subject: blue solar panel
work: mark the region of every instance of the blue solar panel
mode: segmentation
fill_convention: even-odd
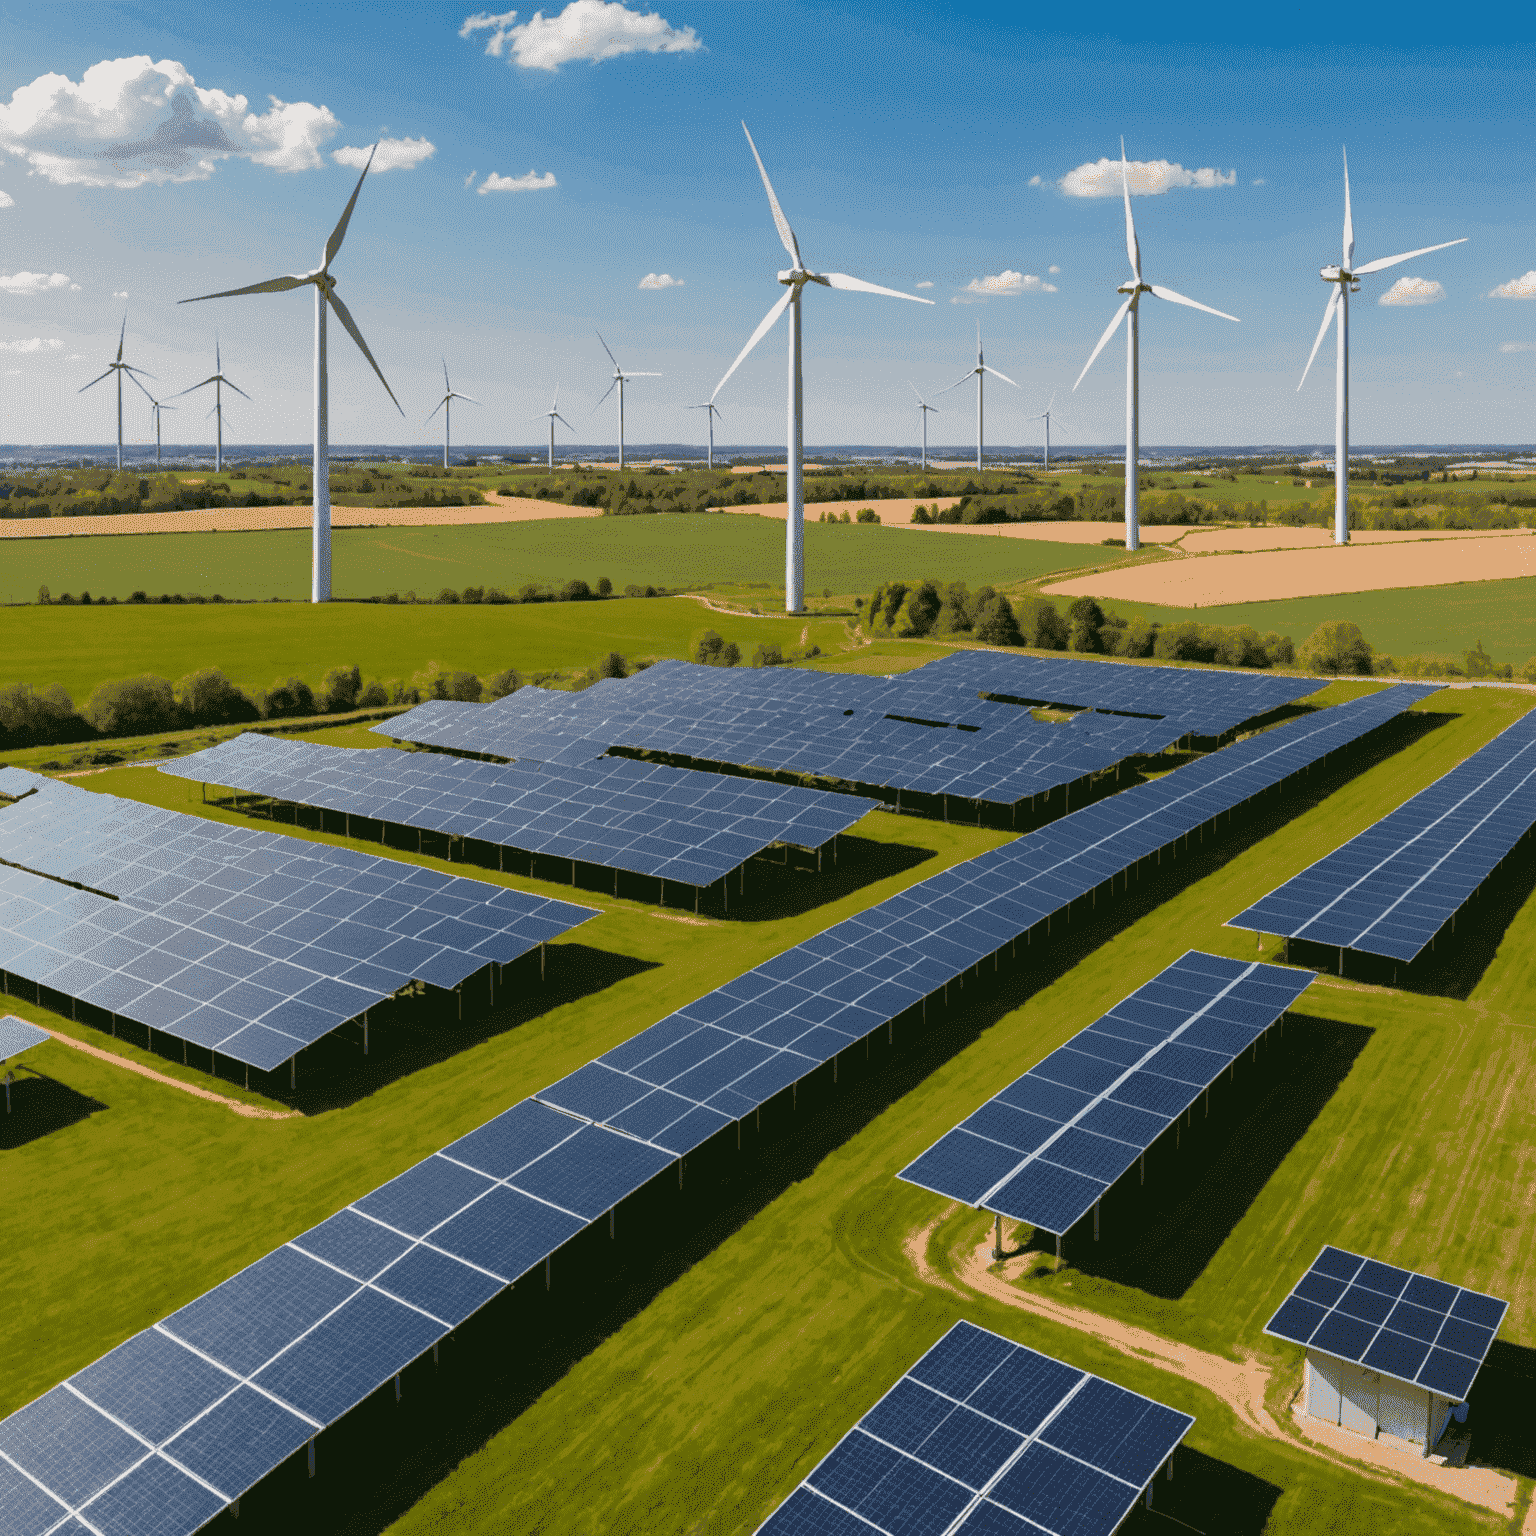
[[[1407,962],[1414,960],[1536,823],[1536,711],[1531,711],[1450,772],[1346,844],[1280,886],[1231,921],[1233,926],[1327,944]]]
[[[947,1531],[983,1536],[1005,1531],[1017,1536],[1032,1528],[1059,1536],[1110,1536],[1195,1422],[1191,1417],[962,1321],[954,1325],[836,1445],[760,1529],[766,1536],[877,1531],[895,1536]]]
[[[230,1392],[207,1414],[193,1421],[163,1447],[164,1453],[188,1471],[219,1488],[239,1492],[255,1483],[305,1443],[315,1432],[315,1426],[243,1383]]]
[[[48,1031],[11,1015],[0,1016],[0,1062],[15,1057],[36,1045],[48,1040],[50,1036]]]
[[[1456,1401],[1465,1400],[1509,1306],[1502,1300],[1327,1245],[1266,1325],[1266,1333],[1364,1366]]]

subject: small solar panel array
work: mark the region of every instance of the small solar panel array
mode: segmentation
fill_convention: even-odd
[[[1314,978],[1309,973],[1190,951],[1009,1085],[902,1170],[902,1180],[1058,1234],[1067,1232],[1235,1060],[1283,1016]]]
[[[1230,925],[1412,962],[1536,823],[1536,712],[1532,710],[1451,771],[1377,823],[1279,887],[1232,920]]]
[[[362,751],[247,734],[160,765],[160,772],[305,805],[707,888],[774,844],[785,843],[815,851],[857,823],[875,802],[799,787],[678,769],[620,758],[548,769],[535,763],[500,765],[433,753]]]
[[[1194,1424],[1193,1417],[963,1321],[956,1323],[839,1442],[759,1529],[763,1536],[856,1536],[873,1531],[888,1536],[1031,1536],[1110,1536]]]
[[[0,1016],[0,1062],[4,1062],[51,1038],[50,1032],[10,1014]]]
[[[1464,1400],[1502,1322],[1508,1302],[1331,1246],[1326,1245],[1263,1330],[1272,1336],[1343,1359],[1456,1401]]]
[[[595,915],[589,908],[247,827],[226,825],[5,769],[0,793],[24,796],[0,809],[0,970],[262,1070],[269,1070],[415,980],[450,989],[492,963],[506,964]]]

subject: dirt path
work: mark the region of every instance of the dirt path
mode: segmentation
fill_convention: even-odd
[[[239,1115],[250,1118],[277,1120],[299,1117],[300,1111],[279,1111],[251,1105],[173,1078],[140,1064],[57,1031],[48,1031],[54,1040],[118,1068],[129,1071],[166,1086],[224,1106]]]
[[[959,1277],[965,1287],[1002,1303],[1089,1334],[1116,1349],[1190,1381],[1215,1394],[1233,1410],[1246,1427],[1271,1438],[1297,1444],[1276,1421],[1265,1403],[1270,1373],[1254,1359],[1236,1362],[1161,1336],[1143,1328],[1018,1289],[1012,1282],[1044,1255],[1014,1251],[996,1270],[990,1266],[991,1235],[963,1255]],[[1337,1428],[1292,1416],[1305,1448],[1354,1471],[1383,1480],[1387,1472],[1440,1490],[1509,1518],[1515,1510],[1516,1481],[1488,1468],[1442,1466],[1382,1442],[1367,1441]],[[902,1248],[921,1279],[958,1295],[964,1293],[929,1265],[927,1254],[932,1232],[958,1208],[952,1204],[935,1219],[909,1234]],[[1524,1530],[1533,1532],[1530,1518]]]

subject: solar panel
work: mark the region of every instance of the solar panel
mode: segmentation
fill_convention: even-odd
[[[373,856],[147,806],[28,774],[34,792],[0,809],[0,888],[0,970],[262,1070],[272,1070],[303,1048],[415,980],[450,989],[491,964],[506,964],[597,914],[586,908]]]
[[[1365,831],[1279,887],[1230,921],[1229,925],[1412,962],[1536,823],[1536,711],[1531,711],[1450,772]]]
[[[711,885],[776,843],[816,850],[856,824],[875,803],[797,786],[709,774],[617,757],[582,765],[493,764],[437,754],[339,748],[249,733],[159,766],[165,774],[406,826],[699,886]]]
[[[1310,973],[1190,951],[1005,1088],[911,1163],[899,1176],[910,1183],[1055,1233],[1066,1233],[1232,1063],[1264,1035],[1314,979]]]
[[[1111,1536],[1195,1422],[1193,1417],[963,1321],[956,1323],[839,1442],[759,1529],[763,1536],[846,1536],[872,1531],[894,1536],[947,1532],[984,1536],[1041,1531],[1057,1536]]]
[[[1338,1357],[1458,1402],[1465,1399],[1509,1306],[1505,1301],[1331,1246],[1326,1245],[1265,1327],[1266,1334]]]
[[[51,1038],[50,1032],[11,1015],[0,1016],[0,1062],[6,1061]]]

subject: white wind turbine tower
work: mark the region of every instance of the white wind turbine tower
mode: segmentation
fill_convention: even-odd
[[[326,332],[327,304],[333,310],[372,367],[398,410],[404,414],[349,312],[335,291],[335,279],[329,275],[329,266],[339,252],[362,185],[372,161],[375,145],[339,220],[324,248],[321,266],[304,274],[282,276],[257,284],[179,301],[183,302],[260,293],[279,293],[306,286],[315,287],[315,309],[313,371],[312,564],[312,603],[331,600],[331,542],[328,441],[328,378]]]
[[[639,377],[661,377],[659,372],[635,372],[625,373],[618,364],[612,353],[599,333],[595,333],[614,365],[613,382],[594,408],[594,413],[616,388],[618,392],[619,441],[619,470],[625,468],[624,415],[624,386],[627,380]]]
[[[1130,551],[1139,550],[1138,481],[1139,441],[1139,361],[1138,340],[1139,300],[1144,293],[1239,323],[1238,318],[1199,303],[1172,290],[1142,281],[1141,262],[1129,198],[1127,162],[1122,138],[1122,187],[1124,203],[1126,246],[1133,277],[1116,290],[1128,295],[1099,341],[1074,386],[1074,392],[1123,319],[1129,318],[1127,337],[1125,479],[1125,548]]]
[[[180,398],[210,384],[214,385],[216,393],[216,403],[211,414],[217,417],[216,457],[215,472],[222,472],[222,429],[223,423],[221,389],[226,385],[246,399],[251,399],[247,394],[222,374],[220,347],[216,337],[216,371],[214,375],[170,398]],[[157,463],[158,459],[158,418],[157,414]]]
[[[537,414],[533,419],[549,418],[548,469],[552,470],[554,466],[555,434],[555,424],[557,420],[569,429],[575,430],[558,411],[558,385],[554,394],[551,407],[547,412]]]
[[[150,378],[155,376],[123,362],[126,322],[126,314],[120,332],[120,339],[115,360],[104,373],[76,392],[82,393],[116,373],[117,381],[117,449],[116,468],[121,472],[123,460],[122,382],[125,374],[138,386],[153,403],[153,398],[136,377],[141,373]]]
[[[721,414],[712,399],[708,402],[688,407],[692,409],[705,409],[708,414],[708,448],[707,465],[708,469],[713,469],[713,454],[714,450],[713,431],[714,418]]]
[[[1358,291],[1358,278],[1426,254],[1466,242],[1466,237],[1357,266],[1353,266],[1354,242],[1346,152],[1344,158],[1344,196],[1343,259],[1341,264],[1322,267],[1320,274],[1324,281],[1335,285],[1298,390],[1302,388],[1334,314],[1338,315],[1335,418],[1335,542],[1342,545],[1349,542],[1348,469],[1348,400],[1349,388],[1348,339],[1349,293]]]
[[[477,400],[452,390],[446,366],[445,358],[443,364],[445,394],[425,421],[429,422],[439,409],[445,414],[443,465],[444,470],[449,468],[450,434],[451,424],[451,402],[456,399],[479,405]]]
[[[1016,383],[985,363],[983,356],[979,320],[977,326],[977,364],[952,385],[938,393],[942,394],[958,387],[974,375],[976,382],[976,427],[977,445],[976,468],[978,472],[982,471],[984,423],[983,398],[984,376],[989,373],[1016,388]]]
[[[160,401],[150,397],[150,402],[153,414],[156,443],[156,464],[158,469],[161,463],[161,414],[163,410],[170,409],[174,411],[176,407],[167,405]]]
[[[801,297],[806,282],[841,290],[872,293],[929,304],[934,301],[871,284],[842,273],[814,273],[805,268],[792,230],[782,210],[754,142],[743,121],[743,127],[763,182],[778,234],[794,265],[778,274],[777,281],[787,289],[758,326],[711,395],[711,403],[728,380],[785,310],[789,309],[787,439],[786,612],[797,613],[804,609],[803,395],[801,329]]]
[[[1044,424],[1044,471],[1048,473],[1050,466],[1050,429],[1053,416],[1054,401],[1055,397],[1053,393],[1048,404],[1046,411],[1035,416],[1025,418],[1029,420],[1041,420]]]
[[[921,427],[921,467],[926,471],[927,465],[926,415],[930,413],[939,414],[939,410],[927,403],[910,379],[908,383],[919,403]]]

